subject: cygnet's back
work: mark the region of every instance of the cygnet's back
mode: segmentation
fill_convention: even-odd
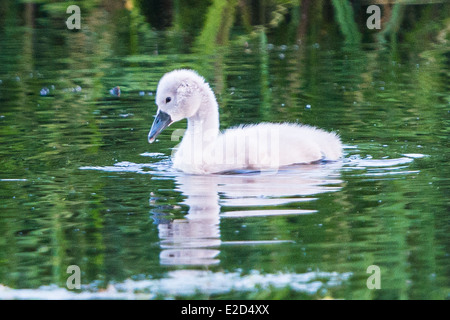
[[[250,125],[229,129],[219,136],[214,148],[216,155],[215,163],[223,163],[226,170],[241,169],[272,169],[293,164],[301,164],[310,163],[321,160],[338,160],[342,155],[342,147],[339,138],[333,133],[329,133],[313,127],[289,123],[263,123],[256,125]]]
[[[196,72],[189,70],[176,71],[166,74],[158,87],[156,102],[158,106],[158,112],[149,134],[149,142],[153,142],[159,133],[173,122],[184,118],[188,118],[188,128],[173,158],[174,167],[184,172],[202,174],[244,169],[258,170],[273,169],[293,164],[311,163],[322,160],[338,160],[342,155],[342,145],[338,135],[320,129],[304,125],[289,123],[265,123],[235,127],[220,133],[218,122],[218,106],[214,95],[208,84]]]

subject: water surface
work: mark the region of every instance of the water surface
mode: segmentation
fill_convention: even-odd
[[[110,12],[100,7],[90,10],[86,28],[74,33],[59,26],[52,7],[38,7],[49,15],[43,16],[37,12],[34,26],[20,19],[20,7],[10,6],[11,13],[2,24],[0,39],[0,299],[186,298],[293,299],[444,299],[449,297],[449,168],[448,158],[450,125],[449,66],[448,45],[438,37],[412,39],[412,30],[403,41],[382,42],[371,36],[354,45],[336,31],[328,35],[309,33],[303,43],[279,36],[279,29],[244,33],[239,25],[231,29],[230,40],[211,51],[182,30],[151,30],[143,17],[127,26],[136,11],[121,10]],[[346,147],[343,161],[288,167],[272,173],[247,172],[224,175],[188,175],[172,170],[170,156],[185,122],[176,123],[164,131],[151,146],[146,139],[156,108],[154,100],[158,79],[166,72],[179,67],[193,68],[205,77],[218,96],[222,127],[266,121],[304,123],[339,133]],[[82,289],[70,291],[66,286],[68,265],[80,266]],[[381,290],[369,290],[367,268],[374,264],[381,268]],[[426,6],[421,13],[436,9],[437,4]],[[111,93],[119,85],[120,97]]]

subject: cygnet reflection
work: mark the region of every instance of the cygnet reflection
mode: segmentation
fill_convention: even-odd
[[[160,257],[161,264],[188,264],[186,265],[196,264],[209,265],[219,263],[218,257],[220,243],[219,216],[220,210],[217,178],[212,175],[201,176],[191,175],[176,176],[177,189],[187,198],[182,203],[189,206],[189,210],[184,219],[178,219],[166,220],[165,223],[159,223],[158,227],[161,246],[162,250]]]
[[[317,195],[326,192],[334,192],[341,188],[340,172],[341,162],[334,163],[316,164],[298,166],[276,172],[211,175],[191,175],[181,174],[175,177],[178,190],[186,197],[182,204],[189,206],[188,214],[184,218],[170,219],[170,209],[166,206],[158,206],[157,201],[151,205],[156,208],[152,210],[154,218],[158,225],[161,250],[160,263],[166,265],[210,265],[219,263],[220,246],[233,243],[220,238],[220,219],[254,217],[264,219],[276,215],[287,215],[311,214],[317,211],[302,209],[302,203],[314,200]],[[243,246],[247,243],[254,245],[260,242],[249,239],[244,239],[238,243]],[[297,209],[285,209],[285,203],[298,203]],[[263,243],[271,242],[270,238]]]

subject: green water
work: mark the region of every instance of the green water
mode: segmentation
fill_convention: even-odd
[[[228,41],[222,41],[216,31],[217,45],[211,45],[211,29],[183,30],[183,20],[176,20],[175,28],[152,29],[138,10],[89,7],[80,31],[69,31],[60,23],[68,16],[56,4],[31,7],[10,2],[0,17],[0,299],[94,298],[297,299],[449,299],[449,225],[450,167],[449,163],[450,105],[448,14],[448,5],[404,6],[403,15],[419,21],[399,34],[380,39],[371,31],[355,41],[342,26],[329,4],[315,13],[303,41],[292,40],[293,24],[283,20],[277,27],[245,29],[246,23],[229,25]],[[210,84],[218,97],[222,129],[243,123],[296,121],[339,133],[345,146],[345,158],[339,162],[290,167],[273,174],[246,173],[234,175],[188,175],[172,170],[170,158],[177,130],[185,128],[185,120],[166,129],[151,146],[146,140],[156,109],[154,100],[157,83],[164,73],[180,67],[196,69]],[[67,289],[68,265],[81,267],[81,289]],[[373,264],[380,268],[381,289],[369,289],[367,268]],[[192,23],[192,28],[213,23],[215,13],[211,7],[204,21]],[[364,33],[363,11],[354,19]],[[110,89],[120,86],[121,97],[111,95]],[[443,19],[426,20],[438,11]],[[286,5],[287,11],[296,9],[295,5]]]

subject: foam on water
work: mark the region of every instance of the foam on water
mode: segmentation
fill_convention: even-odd
[[[183,296],[192,296],[199,292],[208,295],[221,294],[231,292],[246,292],[255,291],[255,287],[261,290],[271,288],[289,288],[295,291],[313,295],[330,287],[338,286],[351,277],[352,273],[345,273],[314,271],[303,273],[288,273],[266,274],[255,271],[245,275],[240,272],[216,272],[200,270],[177,270],[168,272],[167,277],[160,279],[152,279],[136,280],[128,279],[123,282],[111,284],[105,289],[99,289],[96,283],[82,285],[82,292],[78,293],[55,285],[45,286],[35,289],[14,289],[4,286],[0,286],[0,299],[40,299],[44,300],[69,299],[150,299],[158,297],[172,298]]]

